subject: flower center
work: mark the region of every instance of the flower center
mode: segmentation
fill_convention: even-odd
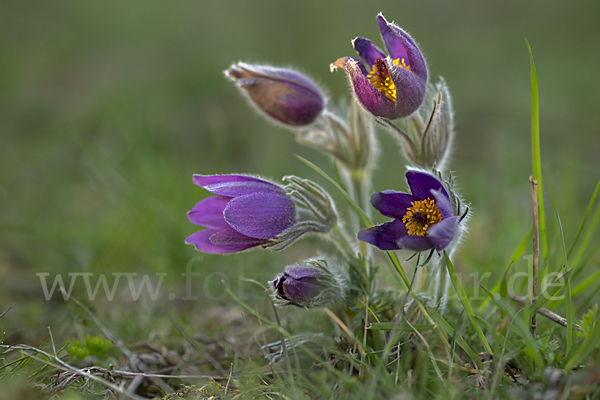
[[[403,217],[402,221],[406,227],[409,235],[414,236],[427,236],[428,228],[439,222],[443,219],[437,206],[434,200],[430,198],[420,201],[411,202],[412,206],[407,209],[407,213]]]
[[[392,101],[396,102],[396,88],[390,76],[387,65],[383,59],[378,58],[373,65],[371,73],[367,77],[373,86]],[[400,59],[396,59],[392,60],[392,64],[410,70],[410,65],[406,65],[404,58]]]

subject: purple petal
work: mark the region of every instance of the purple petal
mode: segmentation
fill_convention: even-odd
[[[409,65],[408,55],[405,47],[395,33],[391,28],[389,24],[383,15],[379,14],[377,17],[377,22],[379,26],[382,38],[390,56],[394,59],[404,59],[407,66]]]
[[[320,270],[316,268],[311,266],[301,265],[290,265],[285,268],[284,275],[285,276],[298,280],[308,278],[319,278],[324,274]]]
[[[396,118],[403,118],[415,112],[422,104],[425,96],[426,88],[426,81],[410,71],[401,67],[393,65],[388,57],[386,60],[391,79],[396,87]]]
[[[416,251],[422,251],[430,249],[434,247],[432,243],[428,237],[415,235],[411,236],[407,235],[401,238],[399,242],[401,249],[411,250]]]
[[[448,197],[439,190],[431,190],[430,192],[434,198],[441,215],[444,219],[453,217],[454,215],[453,208]]]
[[[416,43],[410,35],[396,25],[387,22],[383,15],[379,14],[377,20],[383,40],[390,55],[394,59],[400,59],[404,58],[407,66],[410,65],[410,71],[418,76],[423,81],[427,82],[427,68],[423,56]]]
[[[247,236],[262,239],[271,239],[276,237],[280,233],[291,226],[295,223],[295,206],[293,202],[289,197],[267,193],[255,193],[244,196],[238,197],[231,200],[225,209],[224,214],[225,219],[230,226],[237,231]]]
[[[274,194],[285,195],[285,190],[277,185],[257,178],[241,175],[193,175],[194,183],[212,193],[232,197],[236,197],[254,193],[270,193]]]
[[[397,250],[402,248],[398,242],[401,238],[407,235],[407,231],[405,225],[400,221],[395,220],[363,230],[359,231],[357,237],[360,240],[375,246],[382,250]]]
[[[397,103],[387,97],[376,88],[371,83],[366,76],[366,71],[364,65],[358,60],[350,57],[346,57],[336,61],[332,65],[343,69],[347,73],[356,97],[365,109],[374,115],[391,119],[398,119]]]
[[[303,278],[299,280],[293,279],[285,279],[282,284],[285,297],[290,301],[297,304],[303,304],[309,302],[317,296],[323,291],[324,287],[316,277],[310,277],[308,278]]]
[[[187,213],[189,221],[197,225],[213,228],[223,228],[229,226],[224,219],[223,214],[224,209],[232,198],[218,195],[219,196],[212,196],[197,203],[193,209]]]
[[[441,182],[431,174],[415,170],[410,170],[406,172],[406,178],[411,190],[412,194],[423,199],[432,198],[431,190],[437,191],[441,191],[445,196],[449,198],[448,195]]]
[[[267,243],[270,240],[249,237],[244,235],[230,227],[219,229],[219,230],[210,236],[210,240],[213,244],[221,246],[230,246],[237,245],[254,246]]]
[[[302,74],[292,70],[281,68],[249,64],[240,62],[230,68],[227,72],[233,79],[237,81],[250,78],[261,78],[274,81],[278,81],[285,84],[294,84],[303,91],[312,96],[323,100],[323,96],[320,89],[316,85],[316,84]]]
[[[406,213],[407,209],[412,206],[411,202],[419,201],[422,199],[416,196],[400,192],[389,190],[386,191],[373,193],[371,197],[371,203],[383,216],[394,218],[401,220]]]
[[[237,252],[266,243],[268,241],[251,238],[242,235],[229,228],[225,228],[221,230],[213,229],[208,229],[194,233],[186,239],[186,243],[194,244],[198,250],[205,253],[218,254],[225,254]],[[220,240],[219,243],[215,243],[210,239],[216,236]]]
[[[445,219],[435,224],[428,229],[428,236],[431,242],[436,249],[436,250],[441,251],[447,247],[454,239],[458,231],[458,216]]]
[[[375,63],[376,59],[385,59],[385,54],[378,48],[368,39],[361,37],[356,37],[352,43],[355,50],[356,50],[363,61],[367,66],[372,67]]]

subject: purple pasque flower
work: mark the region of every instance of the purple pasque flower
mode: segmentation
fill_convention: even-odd
[[[324,107],[325,99],[319,88],[307,77],[297,72],[287,69],[248,64],[240,62],[231,66],[225,73],[232,81],[248,95],[253,104],[270,117],[287,125],[296,126],[305,126],[311,124],[320,114]]]
[[[275,302],[278,306],[289,305],[295,305],[301,307],[306,307],[325,306],[343,298],[343,279],[328,264],[326,260],[307,260],[300,264],[296,264],[285,267],[284,273],[277,276],[274,280],[269,282],[272,286]]]
[[[406,179],[411,190],[411,194],[389,190],[374,193],[371,198],[372,205],[384,216],[395,218],[392,221],[360,231],[358,235],[358,239],[373,245],[382,250],[395,250],[404,249],[416,251],[422,251],[434,249],[440,252],[450,246],[459,236],[459,224],[462,218],[458,216],[458,207],[452,204],[456,201],[455,193],[451,193],[451,197],[441,181],[432,174],[418,170],[409,170],[406,174]]]
[[[270,182],[249,176],[241,175],[194,175],[194,183],[199,186],[216,195],[200,201],[187,215],[191,223],[209,228],[193,234],[186,239],[186,243],[194,244],[200,252],[222,254],[238,252],[254,247],[268,244],[281,233],[294,225],[296,221],[296,208],[294,203],[283,188]]]
[[[391,119],[403,118],[411,114],[419,108],[424,99],[426,90],[428,73],[424,58],[416,43],[411,36],[395,24],[387,22],[383,15],[379,13],[377,20],[383,41],[388,52],[388,56],[368,39],[359,36],[352,42],[362,61],[351,57],[343,57],[331,64],[332,70],[339,67],[347,73],[356,97],[365,108],[375,116]]]

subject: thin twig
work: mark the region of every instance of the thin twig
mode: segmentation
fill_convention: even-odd
[[[57,353],[56,349],[55,344],[52,333],[51,328],[52,327],[48,326],[48,329],[52,346],[55,358],[56,357],[58,356]]]
[[[143,400],[143,398],[133,393],[130,393],[122,388],[108,381],[90,373],[87,371],[74,367],[55,356],[35,347],[21,344],[22,345],[0,345],[0,347],[9,350],[13,349],[17,350],[28,351],[40,354],[56,363],[55,367],[65,370],[101,384],[122,395],[135,400]],[[39,361],[43,362],[45,361],[29,353],[29,357],[30,357]]]
[[[532,280],[532,288],[531,305],[537,298],[537,288],[539,256],[539,222],[538,187],[538,183],[531,175],[529,179],[532,184],[532,196],[533,218],[533,245]],[[536,331],[537,327],[536,314],[533,314],[531,322],[531,335],[534,339],[536,336]]]
[[[228,376],[220,375],[205,374],[195,375],[175,375],[159,374],[155,374],[139,372],[134,372],[118,370],[111,370],[110,373],[115,376],[126,377],[136,377],[140,376],[146,378],[176,379],[208,379],[223,380],[228,379]]]
[[[564,327],[567,327],[567,319],[551,311],[546,308],[542,307],[536,312],[543,316]],[[527,305],[527,299],[524,297],[516,296],[511,297],[516,301],[524,305]],[[579,325],[573,324],[574,327],[580,332],[586,332]]]
[[[5,310],[1,315],[0,313],[0,318],[1,318],[13,307],[9,307],[9,308]]]
[[[130,361],[131,367],[145,373],[152,371],[145,363],[120,340],[111,333],[108,329],[94,313],[86,307],[83,303],[73,296],[69,296],[69,298],[84,310],[92,320],[100,329],[106,338],[114,344]],[[160,379],[149,377],[152,383],[153,384],[159,387],[168,394],[176,392],[173,388]],[[60,287],[61,293],[66,294],[64,287]]]
[[[227,381],[224,393],[224,397],[226,397],[232,374],[233,374],[233,363],[231,363],[230,366],[230,370],[229,377]]]

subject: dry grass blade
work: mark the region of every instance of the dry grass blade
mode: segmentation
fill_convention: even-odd
[[[115,337],[93,312],[86,307],[83,303],[73,296],[69,296],[69,298],[85,311],[92,320],[101,330],[105,337],[109,340],[130,360],[129,362],[132,368],[137,372],[148,373],[152,372],[152,369],[147,365],[119,339]],[[152,377],[148,377],[148,379],[166,393],[173,393],[176,391],[161,379],[159,379]],[[59,288],[64,295],[66,295],[64,287]]]
[[[65,362],[59,358],[48,353],[40,349],[30,346],[20,344],[22,345],[0,345],[0,348],[8,350],[20,350],[25,352],[36,353],[46,357],[49,361],[44,360],[32,354],[28,354],[31,358],[54,366],[58,368],[84,378],[101,384],[119,394],[128,398],[136,400],[141,400],[144,398],[137,395],[96,375],[90,373],[89,369],[79,369]]]
[[[347,334],[350,341],[352,345],[356,346],[360,353],[364,353],[361,347],[359,342],[355,340],[354,334],[352,332],[343,322],[341,319],[330,310],[326,307],[324,307],[324,310],[331,319]]]

